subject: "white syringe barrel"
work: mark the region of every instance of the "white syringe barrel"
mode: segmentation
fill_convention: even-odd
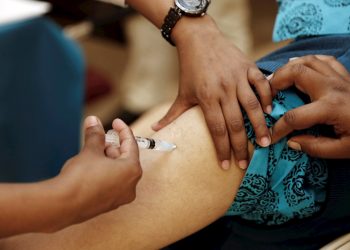
[[[177,145],[162,140],[147,138],[136,136],[135,139],[136,140],[139,147],[139,148],[156,150],[159,151],[171,151],[175,149]],[[112,130],[109,130],[105,136],[105,142],[118,147],[119,147],[120,143],[119,136],[116,131]]]

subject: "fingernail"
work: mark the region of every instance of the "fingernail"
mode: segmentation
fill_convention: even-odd
[[[152,123],[151,128],[155,130],[155,128],[156,130],[159,124],[158,122],[157,122],[153,124]]]
[[[240,168],[243,170],[247,169],[248,165],[248,164],[247,160],[242,160],[238,162],[239,169]]]
[[[99,124],[99,122],[97,118],[98,117],[92,116],[88,116],[85,121],[85,122],[86,127],[91,127],[95,126]]]
[[[288,61],[292,61],[298,59],[300,57],[293,57],[288,59],[290,60]]]
[[[267,114],[271,114],[272,110],[272,106],[271,105],[267,105],[269,106],[266,106],[266,110]]]
[[[271,141],[270,137],[262,137],[260,140],[260,144],[262,147],[266,147],[270,145]]]
[[[272,78],[274,74],[273,73],[271,74],[270,75],[266,77],[266,78],[269,82]]]
[[[226,160],[222,161],[221,165],[224,170],[228,170],[230,167],[230,161],[229,160]]]
[[[299,143],[291,141],[288,141],[287,143],[288,147],[289,147],[295,150],[300,151],[302,150],[301,145]]]

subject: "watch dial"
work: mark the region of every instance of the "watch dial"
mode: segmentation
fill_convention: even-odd
[[[176,0],[177,4],[177,6],[181,9],[186,12],[192,13],[194,14],[202,12],[206,7],[207,5],[207,0]]]

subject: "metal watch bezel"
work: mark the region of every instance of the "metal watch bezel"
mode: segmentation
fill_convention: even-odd
[[[187,7],[182,5],[180,1],[185,1],[183,0],[175,0],[175,6],[177,6],[180,10],[184,12],[185,15],[200,15],[205,14],[206,11],[210,3],[210,0],[202,0],[204,4],[199,9],[195,8],[197,6],[193,6],[193,8],[191,9],[187,8]]]

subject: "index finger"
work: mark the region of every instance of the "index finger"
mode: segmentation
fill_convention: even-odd
[[[309,55],[301,57],[295,58],[287,63],[288,66],[299,64],[301,64],[308,67],[321,74],[325,76],[338,76],[339,74],[333,68],[330,64],[324,61],[326,60],[321,60],[318,56],[312,55]]]
[[[119,136],[120,144],[120,152],[121,154],[119,158],[131,158],[138,159],[139,157],[139,153],[138,146],[136,142],[135,138],[130,128],[120,119],[115,119],[112,124],[113,127],[117,132]]]
[[[325,76],[324,76],[312,69],[302,64],[295,64],[289,65],[287,64],[281,68],[276,71],[273,75],[272,79],[270,81],[271,86],[273,89],[278,91],[286,89],[294,85],[301,91],[309,95],[312,99],[316,99],[324,91],[327,89],[319,85],[324,85],[325,80]]]
[[[350,73],[343,64],[339,62],[336,58],[332,56],[322,55],[314,55],[320,60],[321,60],[325,62],[331,67],[339,74],[346,79],[350,79]]]
[[[221,108],[220,103],[212,103],[210,104],[202,104],[201,107],[203,111],[204,115],[206,121],[215,146],[217,152],[218,158],[221,162],[221,166],[225,169],[230,168],[226,161],[230,161],[231,155],[229,139],[225,121]]]
[[[322,107],[321,103],[316,101],[312,103],[301,106],[295,109],[293,109],[285,113],[275,124],[272,129],[272,143],[275,143],[290,133],[295,130],[299,130],[309,128],[317,124],[325,123],[324,119],[328,116],[327,111],[326,113],[326,108]],[[314,111],[317,110],[317,112]]]

